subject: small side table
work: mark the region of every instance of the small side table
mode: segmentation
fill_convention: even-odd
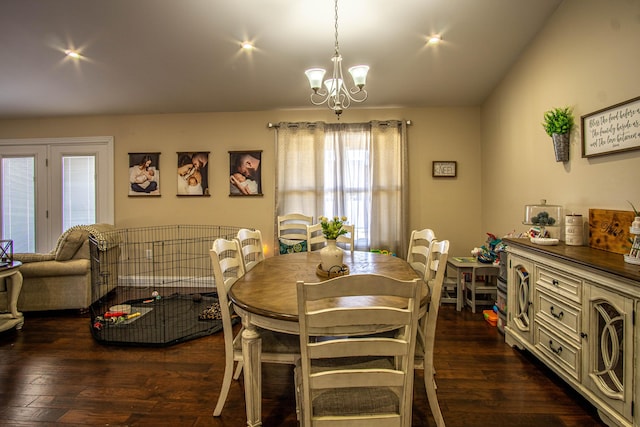
[[[456,270],[456,298],[457,296],[456,307],[457,311],[461,311],[464,304],[464,293],[462,277],[463,273],[469,273],[475,276],[475,269],[482,267],[494,267],[496,270],[496,274],[500,268],[496,265],[480,263],[472,257],[448,257],[447,262],[447,266]]]
[[[17,303],[22,286],[23,280],[22,275],[19,270],[22,264],[20,261],[14,261],[10,264],[0,268],[0,278],[4,278],[5,280],[7,291],[7,301],[8,305],[6,313],[0,313],[0,332],[8,330],[14,327],[19,330],[21,329],[24,323],[24,318],[22,313],[18,312],[17,307]]]

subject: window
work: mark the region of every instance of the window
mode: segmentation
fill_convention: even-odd
[[[277,127],[277,184],[276,215],[297,212],[313,216],[315,222],[319,216],[348,216],[348,222],[355,226],[355,245],[357,250],[385,249],[398,253],[405,249],[404,184],[406,177],[406,144],[405,140],[406,124],[399,122],[372,122],[361,124],[282,123]]]
[[[14,240],[14,252],[47,252],[51,250],[62,232],[74,225],[101,222],[113,223],[113,139],[109,137],[92,138],[5,140],[0,140],[2,204],[2,238]]]
[[[35,157],[7,157],[2,159],[2,223],[3,227],[2,232],[3,238],[11,238],[11,236],[23,236],[14,240],[14,252],[35,252],[35,190],[34,186],[35,180]]]
[[[84,224],[92,224],[96,222],[96,203],[95,156],[67,156],[62,158],[62,194],[63,208],[62,213],[63,231],[75,225]]]

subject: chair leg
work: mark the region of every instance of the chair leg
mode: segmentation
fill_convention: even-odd
[[[239,361],[238,362],[233,377],[234,380],[238,380],[239,377],[242,372],[243,366],[243,361],[241,360]]]
[[[437,427],[445,427],[445,423],[439,406],[436,389],[435,375],[434,370],[428,367],[425,367],[424,374],[425,387],[427,396],[431,411],[435,421]]]
[[[226,352],[225,363],[225,368],[222,385],[219,397],[213,413],[214,417],[220,416],[230,389],[233,371],[233,350]],[[241,369],[242,365],[239,361],[238,367]]]
[[[294,368],[294,383],[295,391],[296,413],[296,417],[300,425],[302,424],[303,420],[301,415],[302,409],[301,404],[302,404],[300,396],[301,388],[298,370]]]
[[[476,293],[475,286],[476,285],[472,284],[471,292],[472,296],[472,313],[476,313]]]

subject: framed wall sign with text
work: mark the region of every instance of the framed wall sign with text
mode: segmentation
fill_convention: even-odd
[[[433,161],[432,172],[432,177],[457,177],[457,161]]]
[[[582,157],[586,158],[619,152],[640,149],[640,96],[627,101],[581,116],[582,138]]]

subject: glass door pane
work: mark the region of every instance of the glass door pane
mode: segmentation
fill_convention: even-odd
[[[63,231],[75,225],[84,224],[94,224],[96,221],[96,193],[95,170],[95,156],[64,156],[62,159],[62,210]]]
[[[35,157],[2,157],[2,238],[14,240],[14,252],[35,252],[36,231],[35,200]]]

